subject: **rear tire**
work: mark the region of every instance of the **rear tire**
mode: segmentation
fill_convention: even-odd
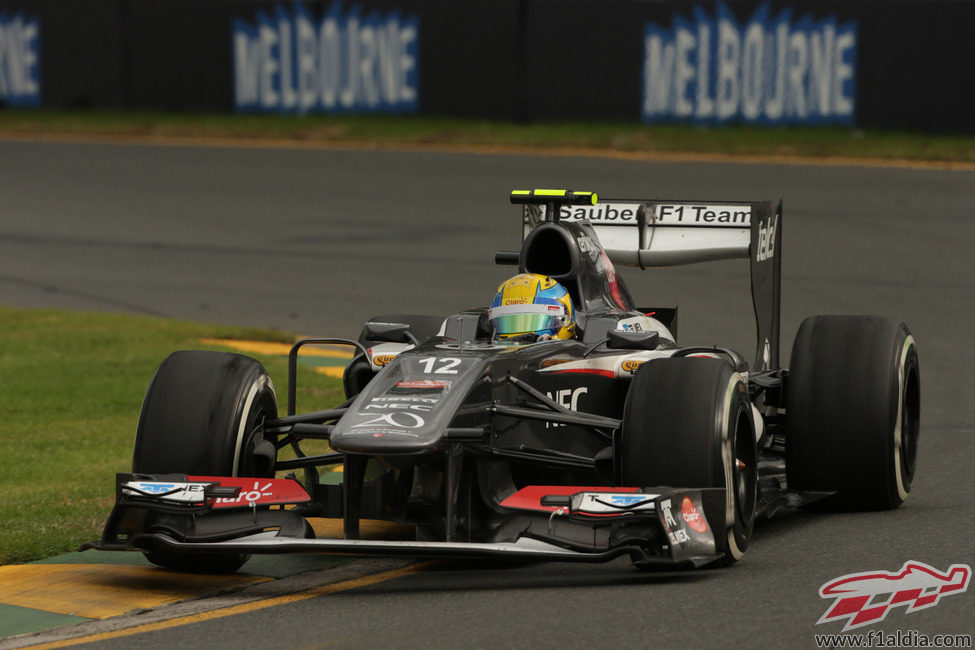
[[[175,474],[220,476],[273,477],[276,455],[274,444],[263,437],[263,421],[277,417],[277,405],[273,385],[266,371],[258,361],[241,355],[207,351],[180,351],[172,354],[160,365],[147,390],[138,426],[133,457],[133,472],[143,474]],[[191,554],[158,550],[144,553],[151,563],[173,569],[227,574],[236,570],[250,557],[244,554],[222,555]]]
[[[835,492],[833,496],[817,504],[836,509],[890,509],[901,505],[909,494],[915,473],[919,435],[920,384],[917,348],[907,325],[890,319],[868,316],[827,316],[810,317],[801,324],[794,343],[787,382],[786,441],[787,478],[790,489]]]
[[[725,535],[716,534],[716,548],[725,554],[717,563],[728,566],[742,557],[750,542],[757,504],[757,455],[751,404],[743,379],[724,360],[697,358],[672,358],[650,361],[641,367],[632,381],[625,401],[620,442],[620,481],[622,485],[643,487],[668,486],[683,488],[726,488],[725,521],[711,524],[718,530],[724,527]]]

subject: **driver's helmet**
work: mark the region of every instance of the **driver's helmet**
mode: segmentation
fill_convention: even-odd
[[[500,285],[488,312],[488,317],[495,339],[508,339],[534,336],[533,341],[571,338],[575,333],[575,312],[567,289],[550,277],[538,274],[524,273],[510,278]]]

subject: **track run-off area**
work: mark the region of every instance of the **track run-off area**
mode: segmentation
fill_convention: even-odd
[[[729,200],[783,199],[782,358],[786,364],[801,319],[814,314],[857,313],[892,316],[908,323],[919,345],[922,403],[919,465],[911,497],[895,512],[790,514],[757,524],[754,542],[744,560],[727,570],[639,573],[624,558],[604,565],[490,563],[284,556],[256,558],[232,578],[203,578],[154,569],[135,554],[76,553],[33,564],[0,568],[0,636],[0,648],[87,643],[100,648],[415,647],[815,647],[815,634],[840,632],[840,624],[816,624],[832,602],[819,597],[820,586],[845,574],[897,570],[913,559],[943,571],[953,564],[975,565],[975,366],[970,352],[975,312],[975,168],[687,158],[655,159],[492,151],[374,150],[192,143],[0,141],[0,305],[138,313],[218,323],[277,328],[306,335],[355,338],[367,317],[383,313],[447,313],[486,305],[513,268],[494,265],[494,252],[520,246],[520,210],[508,203],[509,190],[550,187],[597,191],[602,198]],[[619,269],[638,303],[680,306],[680,343],[730,346],[752,358],[755,334],[746,259],[664,269]],[[926,635],[974,634],[975,589],[914,612],[896,606],[882,622],[856,632],[913,630]],[[13,626],[24,609],[53,617],[29,630]]]

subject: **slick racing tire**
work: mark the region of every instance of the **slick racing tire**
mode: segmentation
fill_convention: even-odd
[[[711,522],[716,532],[724,527],[725,535],[715,534],[716,550],[724,553],[718,564],[726,566],[740,560],[750,543],[757,504],[757,454],[752,410],[746,387],[740,375],[724,360],[688,357],[655,360],[643,364],[633,379],[625,401],[619,445],[621,485],[642,487],[669,486],[679,488],[726,488],[724,522]]]
[[[258,361],[241,355],[207,351],[180,351],[172,354],[160,365],[147,390],[140,415],[133,456],[133,472],[143,474],[177,474],[216,476],[273,477],[276,454],[274,443],[264,438],[262,427],[264,420],[277,418],[276,396],[270,377]],[[235,572],[249,557],[243,554],[225,555],[188,554],[158,550],[144,553],[152,563],[172,569],[218,573]]]
[[[918,356],[914,338],[904,323],[880,317],[831,315],[810,317],[801,324],[793,346],[786,392],[786,446],[787,478],[789,489],[835,492],[817,506],[841,510],[878,510],[896,508],[909,496],[915,472],[919,437],[920,387]]]

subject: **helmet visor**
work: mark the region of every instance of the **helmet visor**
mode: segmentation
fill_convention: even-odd
[[[559,329],[565,323],[565,309],[562,305],[542,304],[525,304],[523,305],[510,305],[493,308],[489,310],[489,319],[496,334],[507,335]]]

